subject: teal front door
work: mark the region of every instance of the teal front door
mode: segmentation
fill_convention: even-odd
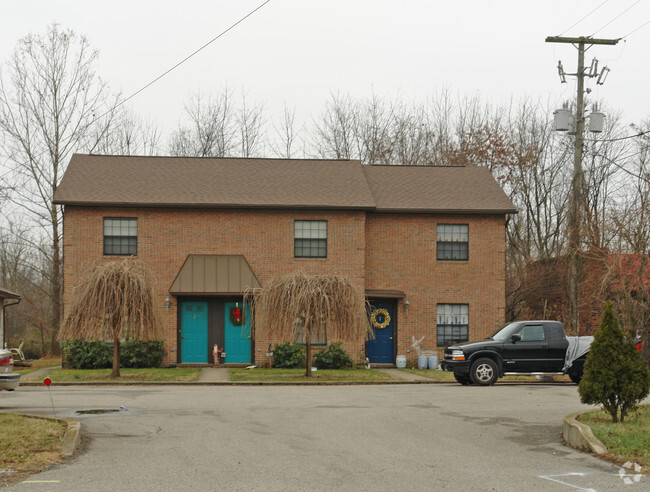
[[[182,363],[208,363],[208,302],[182,302],[181,329],[181,357]]]
[[[224,336],[224,349],[226,353],[225,363],[243,363],[250,364],[251,360],[250,310],[248,305],[244,308],[243,303],[227,302],[224,305],[224,325],[225,329]]]

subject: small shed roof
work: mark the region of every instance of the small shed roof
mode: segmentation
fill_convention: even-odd
[[[20,299],[21,297],[20,295],[3,288],[0,288],[0,299]]]

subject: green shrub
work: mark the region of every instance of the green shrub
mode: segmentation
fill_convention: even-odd
[[[272,368],[305,368],[305,347],[299,344],[287,342],[283,344],[276,344],[273,353]]]
[[[74,339],[63,343],[64,367],[72,369],[96,369],[111,368],[113,359],[113,345],[99,340],[89,341]],[[120,345],[120,367],[127,368],[143,368],[160,367],[164,354],[163,341],[153,341],[127,340]]]
[[[318,352],[315,356],[315,365],[320,369],[340,369],[352,367],[352,361],[349,355],[342,347],[342,342],[338,342],[329,345]]]
[[[112,367],[113,354],[112,349],[109,345],[102,341],[95,340],[91,341],[76,339],[72,339],[62,343],[63,357],[63,366],[70,369],[100,369]]]
[[[619,422],[618,413],[620,408],[620,421],[624,422],[626,414],[648,395],[650,386],[650,372],[640,352],[636,351],[635,345],[632,339],[625,336],[620,327],[611,304],[607,304],[600,326],[596,331],[584,367],[584,374],[578,388],[582,404],[601,404],[603,409],[611,415],[613,422]]]
[[[149,368],[160,367],[165,353],[164,348],[163,341],[152,341],[128,340],[121,344],[120,351],[120,366],[124,368]]]

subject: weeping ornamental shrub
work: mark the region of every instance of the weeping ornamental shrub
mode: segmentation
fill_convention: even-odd
[[[578,388],[582,404],[600,404],[606,412],[610,414],[613,422],[618,422],[620,408],[620,422],[624,422],[625,416],[641,401],[648,395],[650,383],[650,371],[642,357],[640,352],[636,351],[634,341],[630,338],[625,336],[618,323],[612,305],[607,303],[600,326],[596,331],[584,367],[584,374]]]
[[[283,344],[276,344],[273,353],[272,368],[282,368],[286,369],[291,368],[305,368],[305,347],[299,344],[286,342]]]
[[[349,355],[342,347],[342,342],[336,342],[320,350],[315,356],[315,365],[320,369],[340,369],[352,367],[352,361]]]

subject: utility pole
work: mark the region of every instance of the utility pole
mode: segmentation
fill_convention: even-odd
[[[597,75],[597,60],[595,65],[596,70],[586,74],[584,60],[585,51],[593,45],[616,45],[620,39],[596,39],[589,37],[570,37],[548,36],[545,41],[551,43],[570,43],[578,48],[578,66],[576,74],[568,74],[577,76],[577,94],[576,115],[574,161],[569,214],[569,252],[568,291],[569,309],[568,332],[579,335],[579,279],[581,262],[580,253],[581,249],[584,178],[582,167],[583,136],[585,119],[584,96],[584,80],[585,76],[593,77]],[[602,85],[609,69],[605,66],[600,75],[597,83]],[[565,82],[561,61],[558,66],[562,82]]]

